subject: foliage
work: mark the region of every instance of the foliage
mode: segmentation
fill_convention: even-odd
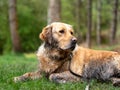
[[[48,2],[44,2],[36,0],[32,0],[28,2],[29,1],[19,0],[18,3],[18,17],[19,27],[19,31],[21,39],[22,40],[20,41],[25,43],[21,43],[24,51],[26,52],[26,51],[28,52],[37,50],[37,49],[40,44],[39,34],[44,26],[46,25],[46,12],[47,14],[46,10],[47,12],[46,3]],[[41,8],[39,7],[40,5],[41,7]]]
[[[41,42],[39,38],[39,34],[44,26],[46,25],[46,18],[47,9],[46,4],[47,6],[47,1],[42,2],[42,0],[30,0],[29,2],[24,0],[18,0],[17,5],[18,24],[19,28],[18,29],[21,41],[22,46],[22,50],[25,52],[27,52],[36,51],[39,46]],[[8,8],[8,0],[1,0],[0,3],[0,8],[1,6],[0,10],[1,14],[0,15],[0,53],[5,52],[3,53],[10,52],[12,48],[12,46],[10,36],[9,25]],[[42,7],[39,7],[40,6]],[[4,7],[6,8],[3,8]]]
[[[3,50],[6,42],[7,42],[7,41],[6,37],[7,39],[10,35],[9,34],[8,27],[9,29],[8,24],[8,13],[7,15],[8,10],[7,7],[8,9],[7,4],[9,3],[5,0],[1,0],[0,3],[0,52],[1,54]],[[4,8],[3,9],[3,7],[4,7]]]
[[[36,68],[37,62],[37,61],[34,54],[18,54],[20,55],[11,54],[7,55],[9,54],[1,56],[0,57],[0,64],[1,62],[0,69],[0,90],[84,90],[86,85],[87,85],[84,81],[84,83],[79,82],[75,83],[60,84],[56,84],[54,83],[49,81],[49,80],[45,78],[39,79],[41,80],[36,80],[24,82],[14,83],[13,81],[13,77],[21,75],[27,72],[34,71],[38,68]],[[103,90],[104,87],[104,90],[119,90],[119,87],[113,87],[111,83],[101,83],[93,80],[93,81],[90,82],[90,84],[91,90]]]
[[[22,0],[17,0],[17,8],[18,20],[18,24],[19,28],[18,29],[21,41],[22,47],[23,52],[31,52],[36,51],[39,46],[41,42],[39,38],[39,34],[44,26],[46,26],[47,22],[47,16],[48,0],[45,0],[43,3],[43,0],[28,0],[30,1]],[[0,53],[2,53],[11,52],[12,48],[11,38],[10,34],[9,27],[8,6],[8,0],[0,0]],[[112,14],[112,5],[113,1],[106,0],[102,0],[102,10],[101,15],[102,13],[101,28],[101,35],[104,40],[102,40],[102,43],[108,43],[108,39],[109,33],[108,33],[110,29]],[[60,0],[62,1],[62,5],[61,10],[62,8],[61,18],[63,22],[67,23],[72,24],[76,31],[77,28],[76,28],[78,24],[77,25],[76,16],[76,6],[75,2],[78,0]],[[87,1],[85,0],[81,0],[80,9],[80,24],[79,22],[80,27],[80,31],[79,31],[82,35],[83,41],[85,40],[87,28]],[[93,0],[93,5],[92,10],[93,16],[92,14],[93,20],[93,24],[92,37],[93,41],[95,41],[96,33],[97,7],[97,0]],[[117,35],[120,35],[118,31]],[[118,19],[120,22],[119,18]],[[120,7],[119,8],[120,10]],[[105,33],[107,34],[104,34]]]

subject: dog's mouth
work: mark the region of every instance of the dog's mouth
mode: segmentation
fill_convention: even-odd
[[[68,51],[73,51],[75,49],[76,45],[77,44],[74,44],[66,46],[64,48],[60,48],[61,50]]]
[[[72,45],[70,48],[70,50],[74,51],[73,50],[75,49],[76,45]]]

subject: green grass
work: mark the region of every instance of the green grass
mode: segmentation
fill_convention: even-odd
[[[26,72],[35,71],[37,68],[37,64],[38,62],[34,54],[22,54],[18,55],[12,54],[8,54],[10,55],[6,55],[0,56],[0,90],[84,90],[86,85],[86,83],[77,82],[77,83],[58,84],[56,84],[52,82],[51,83],[48,79],[44,78],[40,79],[41,80],[36,80],[24,82],[14,83],[13,81],[13,77],[21,75],[25,73]],[[120,90],[120,88],[118,87],[113,87],[111,83],[101,83],[96,81],[92,81],[90,84],[91,88],[91,90]]]

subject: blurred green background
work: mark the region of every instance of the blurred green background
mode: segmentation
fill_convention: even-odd
[[[39,34],[41,31],[43,27],[47,25],[47,17],[49,2],[48,0],[24,0],[17,0],[17,7],[18,29],[18,33],[20,38],[21,50],[23,52],[35,52],[40,45],[41,44],[41,40],[39,38]],[[71,24],[74,28],[77,33],[76,32],[76,36],[80,36],[77,34],[80,33],[81,37],[80,42],[81,44],[85,42],[86,38],[87,26],[87,2],[88,0],[61,0],[61,19],[60,21]],[[8,53],[12,51],[13,44],[12,46],[12,44],[10,31],[9,18],[8,10],[9,10],[8,4],[9,4],[8,0],[0,0],[0,54]],[[102,0],[101,13],[101,25],[100,23],[101,31],[101,42],[100,46],[108,46],[109,44],[109,37],[111,26],[112,19],[113,15],[113,11],[114,5],[113,6],[114,1],[106,0]],[[92,3],[92,46],[97,46],[96,36],[97,20],[98,16],[97,18],[98,9],[97,8],[99,0],[93,0]],[[115,45],[119,45],[120,30],[120,7],[118,7],[118,14],[117,21],[118,19],[116,41]],[[79,1],[81,1],[80,2],[79,9],[76,4]],[[77,8],[78,10],[79,14],[79,18],[76,13]],[[81,29],[79,30],[78,31],[78,26]],[[79,21],[77,20],[77,16],[79,19]],[[120,6],[120,1],[119,4]]]

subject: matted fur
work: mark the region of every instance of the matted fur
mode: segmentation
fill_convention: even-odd
[[[30,79],[35,79],[40,78],[43,76],[41,74],[43,73],[52,81],[59,83],[73,82],[80,81],[81,79],[85,80],[89,80],[90,79],[95,78],[99,80],[105,81],[110,80],[112,81],[114,85],[120,85],[120,78],[119,80],[120,74],[120,56],[117,52],[107,51],[94,50],[86,48],[81,47],[76,44],[77,39],[73,36],[73,29],[71,25],[63,23],[57,22],[55,22],[45,27],[40,34],[40,39],[44,41],[42,45],[40,46],[38,50],[37,55],[39,62],[39,67],[38,71],[34,72],[27,73],[21,76],[15,77],[14,80],[15,82],[20,81],[24,81]]]

